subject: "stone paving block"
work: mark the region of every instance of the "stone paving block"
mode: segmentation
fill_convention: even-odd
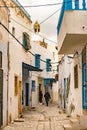
[[[59,114],[58,110],[59,112],[59,110],[57,105],[51,105],[53,106],[49,105],[48,107],[44,105],[38,105],[35,109],[35,111],[31,110],[33,109],[29,110],[26,110],[23,115],[24,121],[25,122],[15,122],[12,124],[8,124],[10,125],[6,127],[1,130],[72,130],[70,129],[74,130],[76,129],[71,129],[73,128],[67,126],[68,123],[70,126],[70,121],[69,119],[71,118],[67,118],[66,114],[64,113]]]
[[[43,122],[39,122],[37,128],[37,130],[43,130],[44,126],[43,127]]]
[[[64,127],[64,130],[72,130],[72,126],[70,124],[66,124],[62,127]]]
[[[46,129],[50,130],[50,123],[51,122],[48,121],[44,122],[44,130],[48,130]]]

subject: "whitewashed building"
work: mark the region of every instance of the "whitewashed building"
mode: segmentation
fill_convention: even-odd
[[[45,42],[41,42],[37,43],[36,41],[31,41],[31,35],[34,35],[34,32],[32,30],[32,23],[30,15],[26,12],[26,11],[20,4],[17,0],[5,0],[7,5],[11,7],[10,9],[9,7],[9,29],[8,34],[9,32],[8,56],[8,63],[9,67],[8,74],[8,113],[7,118],[8,116],[8,123],[11,122],[22,115],[22,108],[25,107],[32,107],[36,106],[39,102],[39,91],[42,90],[44,96],[45,91],[49,91],[52,96],[52,90],[53,84],[55,80],[55,74],[51,71],[50,64],[51,66],[51,61],[54,62],[54,59],[53,52],[52,52],[47,49],[47,45]],[[43,101],[44,103],[44,99],[43,97]]]
[[[53,76],[55,80],[54,84],[53,82],[52,93],[52,98],[53,102],[58,104],[58,98],[59,98],[58,94],[59,84],[58,79],[59,81],[58,70],[58,63],[59,65],[58,60],[58,49],[56,44],[48,44],[48,50],[51,52],[52,56],[52,62],[51,60],[52,64],[51,63],[52,67],[52,70]]]
[[[0,127],[5,126],[7,123],[8,107],[7,109],[8,99],[7,101],[8,97],[8,93],[7,95],[8,91],[8,45],[9,39],[8,41],[9,36],[8,38],[8,33],[6,29],[5,30],[5,26],[8,30],[8,24],[9,18],[8,20],[9,10],[6,8],[0,8]],[[0,0],[0,5],[5,6],[6,6],[5,2],[2,0]]]
[[[32,106],[36,106],[39,102],[39,94],[40,90],[42,91],[43,95],[43,104],[44,102],[44,95],[46,91],[50,91],[49,92],[51,96],[51,101],[55,101],[58,102],[58,84],[57,82],[59,81],[55,81],[55,75],[57,72],[57,65],[59,63],[56,63],[54,68],[52,63],[54,63],[58,61],[56,57],[57,55],[57,50],[56,50],[54,45],[49,45],[43,41],[34,41],[33,43],[32,41],[31,47],[31,51],[34,55],[31,54],[30,57],[30,65],[35,66],[43,71],[36,71],[38,72],[32,71],[30,73],[31,83],[33,82],[35,82],[35,88],[33,91],[32,84],[31,84],[32,88],[31,86],[32,92]],[[40,57],[38,62],[36,63],[35,64],[36,60],[36,56],[38,55]],[[51,50],[51,47],[53,48],[55,48]],[[55,50],[55,54],[53,53],[54,51]],[[49,60],[49,63],[46,61]],[[39,65],[38,63],[39,61]],[[55,72],[54,70],[55,68]],[[54,96],[55,94],[55,98]],[[38,98],[35,98],[36,97]]]
[[[9,65],[8,82],[8,116],[8,122],[10,122],[17,118],[21,116],[22,112],[22,92],[23,88],[22,87],[28,86],[29,81],[29,78],[27,72],[24,76],[25,65],[24,67],[25,64],[30,64],[30,60],[29,54],[30,56],[29,49],[31,48],[30,43],[30,39],[32,23],[30,16],[20,4],[17,0],[6,0],[6,5],[12,7],[10,8],[9,9],[9,53]],[[24,79],[26,77],[25,81],[24,83]]]
[[[74,2],[72,1],[64,0],[62,7],[58,24],[57,28],[58,32],[58,46],[59,50],[58,54],[63,54],[68,55],[72,54],[71,60],[72,58],[71,68],[72,68],[70,72],[68,92],[68,110],[73,109],[72,114],[76,116],[77,115],[83,115],[87,114],[87,81],[86,83],[87,75],[87,68],[86,70],[87,58],[86,54],[87,52],[87,28],[87,20],[86,22],[87,14],[87,3],[85,0],[79,1],[75,0]],[[86,126],[85,123],[84,125]]]

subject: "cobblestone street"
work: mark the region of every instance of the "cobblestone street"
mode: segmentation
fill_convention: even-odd
[[[39,105],[35,108],[31,108],[33,109],[27,108],[25,109],[24,112],[23,118],[15,121],[11,124],[8,124],[10,125],[2,129],[5,130],[63,130],[63,125],[69,122],[69,120],[66,116],[65,114],[60,114],[59,110],[57,105],[51,105],[47,107],[48,106],[43,105]]]
[[[58,106],[53,104],[49,105],[48,107],[44,105],[39,105],[35,108],[27,108],[25,109],[23,115],[24,113],[23,118],[16,120],[11,124],[10,124],[6,127],[1,130],[74,130],[75,130],[75,129],[72,129],[69,127],[71,126],[67,126],[67,124],[70,124],[70,118],[65,115],[67,114],[65,114],[59,110]],[[66,128],[64,128],[64,124],[65,125],[68,127]],[[76,130],[79,130],[79,129],[76,129]],[[80,130],[83,130],[81,128]]]

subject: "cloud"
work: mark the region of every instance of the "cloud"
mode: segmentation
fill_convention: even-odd
[[[41,7],[43,6],[36,8],[38,7],[34,8],[26,8],[26,9],[29,13],[33,22],[33,24],[36,20],[40,23],[43,22],[41,25],[41,33],[43,33],[49,37],[52,38],[52,37],[56,37],[57,33],[57,27],[58,19],[60,11],[60,10],[52,16],[51,16],[56,10],[60,9],[61,5],[57,5],[55,6],[51,6]],[[49,4],[61,2],[62,0],[57,1],[59,0],[50,1],[52,0],[26,0],[22,1],[24,0],[19,0],[19,2],[23,5],[28,5],[26,6],[31,5],[38,5]],[[51,17],[48,19],[46,18]],[[56,38],[55,39],[56,41]]]

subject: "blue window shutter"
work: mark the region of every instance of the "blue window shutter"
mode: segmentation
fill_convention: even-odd
[[[27,45],[26,40],[26,36],[24,32],[23,35],[23,46],[26,47]]]
[[[85,74],[87,74],[86,61],[86,50],[87,49],[83,50],[82,55],[82,99],[83,109],[86,109],[87,111],[87,75]]]
[[[49,59],[46,59],[46,70],[48,73],[49,69]]]
[[[23,32],[23,47],[27,50],[29,50],[31,48],[30,44],[30,40],[29,35],[25,32]]]
[[[46,70],[47,72],[51,71],[51,65],[50,67],[51,63],[51,60],[50,59],[46,59]]]
[[[35,80],[32,80],[32,91],[35,91]]]
[[[35,54],[35,67],[39,69],[40,67],[40,55],[39,54]]]

